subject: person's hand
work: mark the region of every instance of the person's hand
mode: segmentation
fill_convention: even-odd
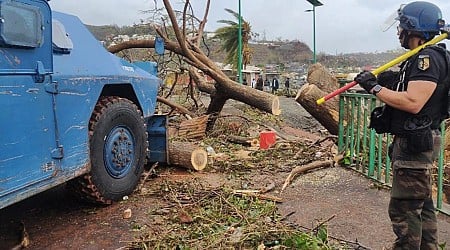
[[[364,72],[359,73],[354,79],[357,83],[369,93],[370,93],[374,86],[378,84],[377,82],[377,78],[371,72],[367,71],[362,71]]]

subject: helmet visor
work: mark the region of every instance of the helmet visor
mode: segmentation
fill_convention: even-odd
[[[388,31],[391,27],[392,27],[399,21],[399,17],[402,12],[403,8],[405,5],[406,4],[401,4],[399,8],[400,9],[398,9],[386,18],[381,27],[381,30],[384,32]]]

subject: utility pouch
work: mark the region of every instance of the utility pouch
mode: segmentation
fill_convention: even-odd
[[[370,120],[369,127],[373,129],[379,134],[390,132],[390,114],[389,109],[385,106],[380,106],[382,107],[377,107],[371,112],[371,116]]]
[[[426,116],[419,117],[414,117],[405,121],[404,128],[406,132],[407,144],[407,149],[412,153],[419,153],[429,151],[433,149],[434,142],[431,127],[432,121],[430,117]]]

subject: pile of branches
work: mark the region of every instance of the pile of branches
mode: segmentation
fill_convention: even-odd
[[[260,171],[273,173],[278,172],[289,172],[296,166],[331,157],[328,149],[321,147],[320,143],[306,140],[304,138],[290,139],[284,136],[281,131],[282,122],[279,118],[252,108],[239,107],[243,114],[223,114],[219,116],[213,130],[201,143],[203,147],[212,149],[210,157],[214,159],[205,170],[217,173],[225,173],[230,177],[224,185],[212,187],[206,184],[204,180],[194,178],[182,181],[165,180],[158,186],[153,183],[142,195],[152,197],[161,202],[161,206],[146,213],[153,224],[147,226],[135,225],[139,233],[127,246],[131,249],[324,249],[366,249],[357,243],[334,238],[328,234],[326,223],[333,218],[317,223],[312,229],[290,223],[287,219],[289,215],[281,216],[278,211],[276,197],[268,194],[269,188],[265,191],[255,192],[246,192],[252,183],[241,179],[250,178],[251,174]],[[252,138],[258,136],[260,131],[266,129],[277,131],[277,143],[266,150],[234,143],[227,140],[228,135]],[[233,177],[241,176],[239,181],[233,181]],[[244,182],[249,184],[244,187]]]
[[[232,187],[206,188],[198,181],[190,181],[188,182],[166,182],[153,194],[163,198],[167,204],[165,210],[152,211],[149,216],[163,217],[163,227],[145,232],[138,238],[129,243],[129,249],[276,249],[318,249],[349,249],[349,246],[328,236],[326,225],[322,223],[311,229],[304,228],[288,223],[278,214],[275,202],[263,200],[253,197],[234,193]]]
[[[284,172],[290,172],[293,167],[333,157],[329,147],[323,147],[320,143],[302,138],[286,135],[282,130],[283,122],[279,117],[250,108],[246,108],[240,108],[245,114],[241,116],[234,115],[228,116],[219,116],[214,129],[208,137],[203,141],[205,145],[210,145],[217,152],[226,152],[225,157],[216,157],[209,167],[222,172],[251,170],[270,171],[271,173]],[[259,133],[265,130],[270,130],[275,132],[277,136],[277,143],[265,150],[261,150],[257,147],[253,147],[245,146],[231,142],[226,138],[230,135],[232,135],[259,140]],[[242,157],[244,152],[248,153],[248,157]]]

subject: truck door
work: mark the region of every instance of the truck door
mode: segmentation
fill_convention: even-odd
[[[0,123],[0,208],[38,192],[38,188],[33,187],[32,191],[25,189],[50,178],[57,171],[58,161],[62,156],[55,139],[56,130],[54,115],[53,86],[51,78],[52,68],[51,13],[47,1],[0,1]]]

